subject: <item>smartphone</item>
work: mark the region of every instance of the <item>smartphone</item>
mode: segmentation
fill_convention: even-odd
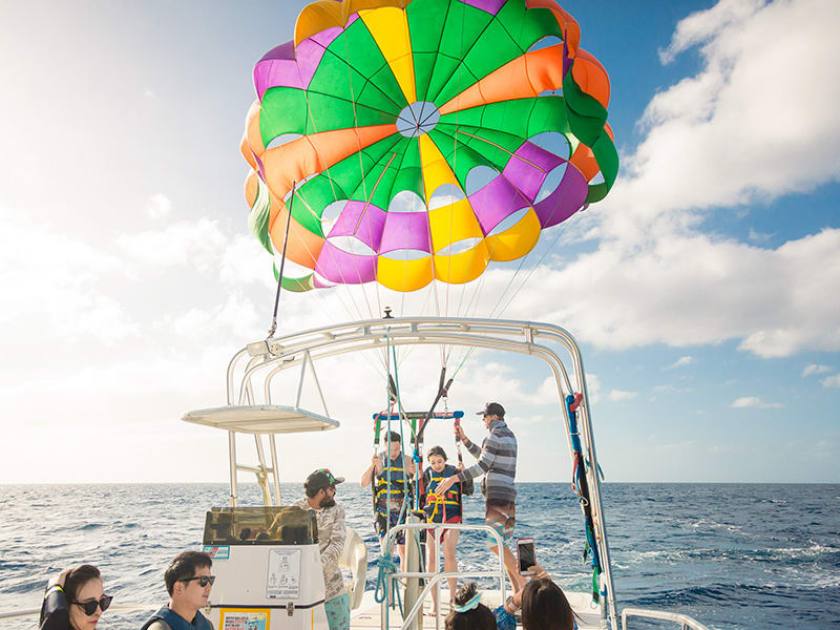
[[[517,553],[519,564],[519,572],[524,575],[529,574],[532,567],[536,564],[535,547],[533,538],[522,538],[517,540]]]

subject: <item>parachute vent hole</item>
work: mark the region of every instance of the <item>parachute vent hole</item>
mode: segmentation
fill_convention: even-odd
[[[471,249],[478,245],[482,240],[482,238],[475,237],[456,242],[449,245],[436,252],[437,255],[447,256],[451,256],[462,253]]]
[[[341,236],[329,237],[328,241],[339,250],[352,254],[366,256],[376,255],[376,252],[356,237],[349,235]]]
[[[467,175],[466,180],[466,194],[470,196],[490,183],[500,174],[497,170],[487,166],[481,165],[470,170]]]
[[[266,146],[266,150],[276,148],[292,142],[302,137],[302,134],[290,133],[288,134],[282,134],[272,139]]]
[[[412,249],[400,249],[381,253],[381,256],[393,260],[418,260],[430,257],[430,253],[425,251]]]
[[[422,198],[416,192],[404,190],[397,193],[390,202],[387,211],[390,212],[426,212],[426,206]]]
[[[523,207],[503,219],[500,223],[497,224],[488,235],[488,237],[503,233],[511,228],[521,221],[531,208],[529,207]]]
[[[451,205],[465,198],[464,191],[459,187],[453,184],[443,184],[436,189],[429,200],[428,207],[430,210]]]
[[[542,184],[534,200],[534,203],[538,203],[553,193],[561,184],[567,168],[568,163],[564,162],[549,172]]]
[[[545,132],[532,136],[529,140],[532,144],[536,145],[548,152],[565,160],[569,160],[571,155],[571,148],[567,139],[563,134],[556,132]]]
[[[321,215],[321,223],[323,234],[328,235],[331,231],[348,202],[347,200],[339,200],[331,203],[325,207]]]
[[[556,36],[547,36],[540,39],[535,42],[528,48],[528,52],[548,48],[552,46],[563,46],[563,40]]]
[[[318,176],[320,173],[314,173],[301,180],[296,182],[295,187],[296,192],[296,196],[299,195],[301,187],[311,179]],[[293,191],[289,190],[284,197],[284,202],[288,205]],[[296,204],[303,198],[299,196],[295,203]]]

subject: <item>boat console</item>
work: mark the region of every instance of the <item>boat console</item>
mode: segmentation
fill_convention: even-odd
[[[215,508],[207,512],[203,539],[204,550],[214,558],[213,570],[218,579],[212,593],[210,619],[216,628],[295,630],[328,628],[324,608],[324,580],[318,544],[317,524],[314,512],[295,507],[256,506],[252,507]]]

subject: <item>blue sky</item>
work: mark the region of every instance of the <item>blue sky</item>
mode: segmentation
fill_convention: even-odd
[[[611,74],[612,96],[609,117],[623,161],[618,183],[608,198],[557,229],[528,263],[530,269],[556,243],[504,316],[538,318],[565,326],[580,339],[595,394],[592,411],[599,452],[608,481],[773,481],[840,482],[840,212],[840,121],[833,110],[840,93],[831,61],[840,12],[832,3],[725,1],[668,3],[564,2],[581,26],[583,47],[595,54]],[[274,295],[269,263],[247,231],[242,182],[247,171],[238,149],[246,111],[254,97],[250,69],[263,52],[289,39],[300,3],[149,3],[6,3],[0,10],[8,35],[0,43],[0,79],[8,88],[0,104],[0,134],[9,150],[0,155],[0,272],[3,282],[0,412],[21,446],[0,462],[0,482],[225,480],[225,436],[177,421],[185,410],[222,403],[226,360],[244,343],[264,336]],[[453,391],[452,405],[472,408],[493,395],[506,402],[523,451],[519,477],[525,480],[566,480],[569,474],[552,402],[542,397],[543,368],[524,359],[505,361],[477,353]],[[363,417],[379,404],[382,385],[374,369],[353,375],[347,364],[336,364],[326,374],[344,427],[316,444],[309,438],[291,438],[282,474],[293,481],[310,468],[342,460],[351,479],[364,467],[370,436]],[[283,331],[348,319],[344,306],[360,296],[284,297]],[[419,353],[404,368],[406,387],[423,408],[436,375],[433,358]],[[492,269],[483,297],[507,283],[511,268]]]

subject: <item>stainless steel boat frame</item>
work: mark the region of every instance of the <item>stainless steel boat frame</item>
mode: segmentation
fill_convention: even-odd
[[[602,616],[609,620],[610,627],[618,629],[611,560],[602,503],[599,469],[591,421],[589,398],[581,352],[573,336],[563,328],[552,324],[524,321],[475,318],[409,317],[372,319],[323,327],[250,343],[234,355],[229,364],[227,374],[227,407],[186,414],[185,420],[227,429],[229,434],[231,505],[236,505],[238,498],[238,471],[255,472],[267,504],[280,504],[280,495],[277,452],[273,430],[268,426],[250,423],[246,417],[237,420],[230,415],[232,410],[259,409],[268,414],[275,409],[278,428],[285,419],[311,420],[311,426],[303,430],[325,430],[335,427],[315,367],[322,359],[352,353],[406,346],[457,346],[515,353],[535,357],[546,363],[553,374],[568,448],[571,454],[572,446],[565,396],[578,393],[582,395],[582,403],[578,409],[578,424],[590,494],[595,539],[602,566]],[[272,383],[277,375],[293,368],[300,369],[294,406],[273,405]],[[237,460],[236,433],[253,433],[259,462],[256,466],[242,464]],[[315,413],[299,407],[307,373],[311,376],[323,407],[323,413]],[[558,351],[564,351],[568,356],[572,370],[570,374]],[[269,463],[265,453],[264,437],[268,439]]]
[[[325,358],[369,350],[380,351],[391,346],[459,346],[515,353],[535,357],[546,363],[553,374],[568,448],[572,453],[572,439],[565,397],[570,394],[581,394],[582,402],[578,409],[578,426],[585,462],[585,473],[589,485],[595,538],[602,565],[601,628],[626,630],[631,617],[674,621],[684,629],[706,630],[705,626],[688,616],[678,613],[625,607],[621,612],[620,625],[616,605],[611,559],[602,504],[601,483],[592,427],[590,403],[583,362],[578,344],[569,332],[556,325],[526,321],[467,318],[418,317],[374,319],[323,327],[248,344],[233,356],[227,368],[227,406],[186,413],[183,420],[226,430],[229,438],[230,478],[230,504],[238,504],[238,472],[250,472],[256,475],[266,505],[281,505],[276,434],[331,430],[339,427],[339,422],[330,416],[326,398],[317,376],[316,363]],[[422,577],[430,580],[407,615],[402,627],[408,628],[415,623],[425,596],[446,577],[480,576],[500,578],[504,594],[503,565],[495,571],[464,573],[394,572],[389,580]],[[278,405],[272,399],[272,383],[277,375],[293,368],[300,368],[294,405]],[[249,465],[239,462],[236,445],[237,433],[251,434],[255,440],[258,464]],[[304,409],[300,406],[305,380],[309,373],[319,397],[324,413]],[[430,528],[429,524],[415,525],[407,524],[392,528],[384,541],[386,551],[391,548],[395,532],[413,527]],[[0,619],[34,615],[37,609],[0,612]],[[557,350],[567,353],[573,371],[568,371]],[[446,525],[445,528],[476,529],[484,526]],[[390,626],[383,616],[383,629]]]

